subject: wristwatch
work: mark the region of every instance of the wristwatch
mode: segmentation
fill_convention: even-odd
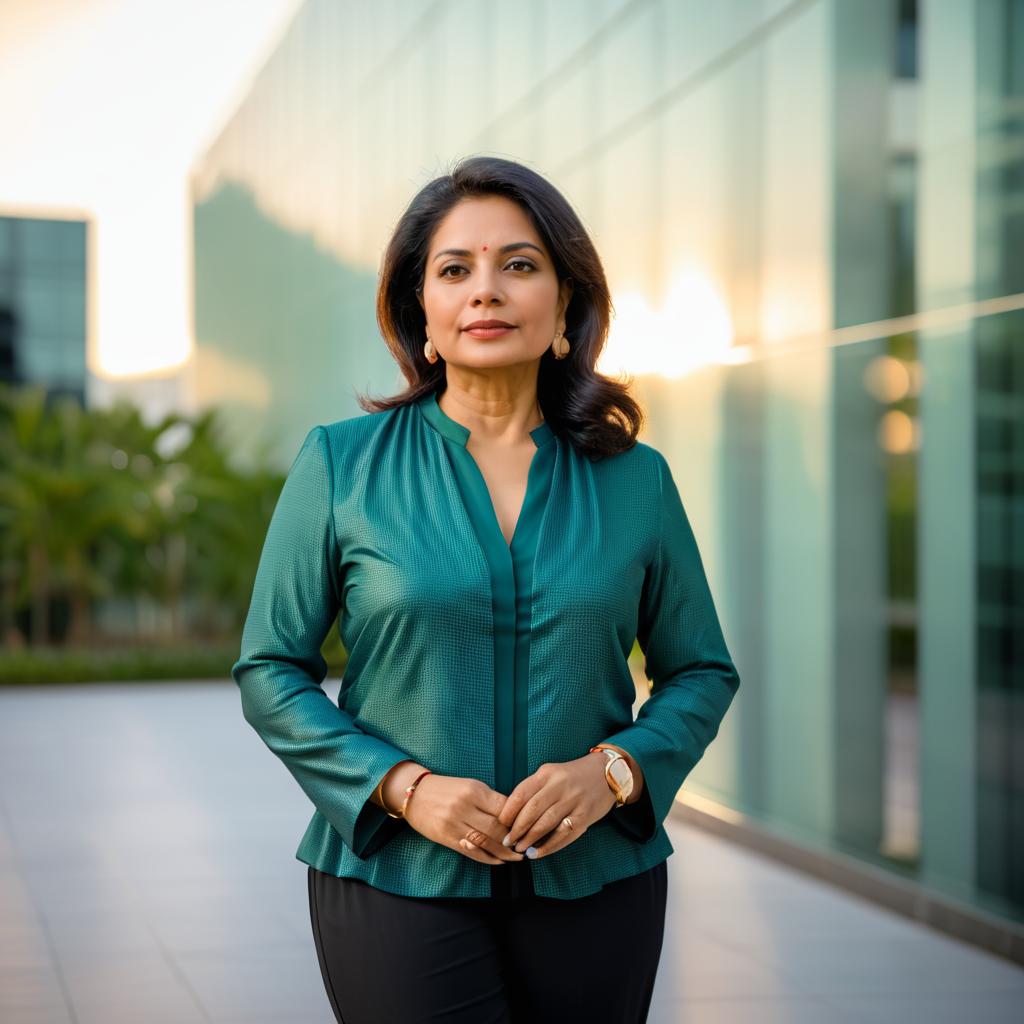
[[[605,747],[596,746],[591,748],[591,752],[599,750],[607,755],[608,759],[604,767],[606,779],[616,798],[616,807],[624,806],[633,789],[634,781],[632,772],[627,761],[618,751]]]

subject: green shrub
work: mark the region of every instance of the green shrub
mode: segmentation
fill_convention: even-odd
[[[30,685],[55,683],[128,682],[175,680],[231,680],[230,669],[239,656],[239,645],[219,648],[185,648],[137,647],[128,649],[52,648],[0,652],[0,685]],[[329,665],[329,677],[336,677],[344,667],[344,650],[334,644],[323,651]]]

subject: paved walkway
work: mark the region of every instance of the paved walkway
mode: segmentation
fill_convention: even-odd
[[[290,775],[242,718],[237,689],[230,680],[222,684],[160,684],[0,689],[0,1020],[7,1024],[192,1024],[333,1024],[319,973],[307,915],[305,867],[293,856],[312,809]],[[675,854],[669,859],[669,922],[649,1024],[828,1024],[846,1022],[1009,1023],[1024,1004],[1024,970],[670,819]]]

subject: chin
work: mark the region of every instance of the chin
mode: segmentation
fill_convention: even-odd
[[[507,350],[501,351],[474,353],[463,362],[464,366],[484,368],[497,368],[507,366],[513,366],[537,361],[540,357],[527,352],[511,352]]]

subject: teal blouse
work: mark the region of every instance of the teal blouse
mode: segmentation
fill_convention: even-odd
[[[554,461],[554,435],[546,421],[530,433],[537,450],[531,461],[524,502],[509,544],[504,540],[485,479],[467,447],[470,430],[445,414],[433,394],[421,404],[428,421],[444,436],[461,495],[490,569],[494,623],[496,790],[508,795],[527,774],[528,674],[531,616],[530,594],[539,523],[550,488]],[[534,892],[531,874],[532,861],[528,860],[491,867],[491,895],[518,896]]]
[[[663,824],[679,788],[714,737],[740,683],[716,615],[696,544],[667,462],[656,449],[639,441],[631,450],[593,462],[545,422],[530,433],[536,447],[511,545],[504,541],[485,480],[467,446],[470,430],[445,414],[433,394],[401,407],[312,428],[288,471],[264,543],[233,677],[239,687],[244,717],[289,770],[316,808],[295,857],[323,871],[408,896],[513,896],[529,893],[572,900],[658,864],[674,851]],[[369,800],[382,775],[408,757],[439,773],[477,778],[505,794],[542,764],[580,758],[597,742],[610,742],[631,753],[645,774],[640,800],[612,810],[566,847],[539,860],[488,866],[426,838]],[[348,657],[337,705],[323,691],[322,642],[337,621]],[[634,685],[627,660],[636,637],[644,653],[653,691],[633,720]]]

